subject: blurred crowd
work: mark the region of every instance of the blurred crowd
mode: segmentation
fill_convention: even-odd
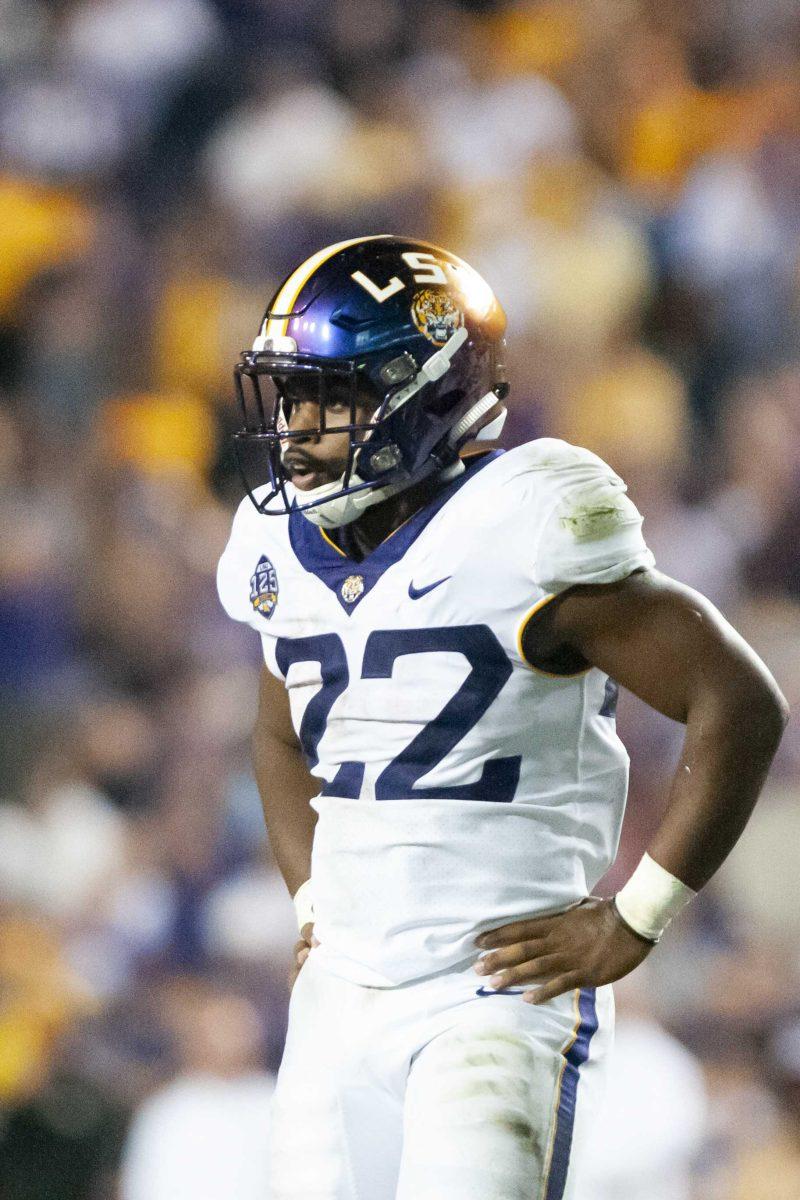
[[[223,615],[213,576],[240,490],[228,443],[236,422],[230,370],[283,274],[322,245],[368,232],[408,233],[448,246],[485,274],[508,311],[511,408],[506,445],[547,433],[591,447],[626,477],[660,568],[709,594],[763,656],[796,709],[800,703],[800,18],[793,0],[522,0],[518,3],[331,0],[0,0],[0,1194],[7,1200],[208,1200],[263,1196],[266,1114],[285,1027],[294,914],[268,845],[248,759],[260,654],[258,638]],[[620,995],[620,1039],[607,1119],[581,1200],[789,1200],[800,1197],[800,913],[796,889],[800,817],[800,731],[791,724],[752,825],[727,865]],[[659,819],[681,729],[625,696],[619,724],[633,761],[630,803],[619,861],[606,883],[607,894],[630,872]]]

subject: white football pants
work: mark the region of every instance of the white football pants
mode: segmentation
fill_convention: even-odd
[[[327,973],[312,949],[293,987],[286,1044],[272,1105],[272,1200],[572,1200],[576,1161],[602,1097],[604,1065],[613,1035],[613,995],[610,986],[570,993],[539,1007],[524,1002],[519,991],[492,992],[469,965],[389,989],[360,986]]]

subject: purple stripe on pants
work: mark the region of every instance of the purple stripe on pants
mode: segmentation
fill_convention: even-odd
[[[588,1059],[591,1040],[598,1027],[594,987],[580,990],[578,1004],[580,1021],[576,1035],[565,1055],[566,1063],[562,1074],[554,1140],[547,1185],[545,1200],[562,1200],[566,1183],[572,1141],[580,1066]]]

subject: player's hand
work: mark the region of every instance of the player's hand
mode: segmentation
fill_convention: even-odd
[[[612,901],[590,896],[579,905],[562,913],[513,923],[481,935],[476,941],[478,948],[492,950],[474,965],[478,975],[491,976],[487,981],[488,986],[496,989],[535,983],[538,987],[522,995],[525,1001],[540,1004],[575,988],[597,986],[615,981],[628,974],[646,958],[653,947],[630,930],[617,914]]]
[[[320,944],[314,935],[314,924],[310,922],[304,925],[301,934],[301,939],[295,943],[293,963],[288,976],[288,982],[290,989],[293,987],[302,966],[308,956],[310,949]]]

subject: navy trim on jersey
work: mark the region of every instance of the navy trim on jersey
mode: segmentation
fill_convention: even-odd
[[[451,498],[457,492],[484,467],[504,453],[498,449],[480,457],[461,474],[360,561],[352,560],[322,535],[322,530],[311,522],[296,508],[290,512],[288,525],[290,542],[293,552],[305,570],[316,575],[336,596],[345,612],[350,614],[381,578],[387,569],[399,561],[432,519]],[[351,587],[347,593],[355,598],[348,601],[342,595],[342,584],[354,577],[359,577],[363,586],[360,591]]]
[[[603,703],[598,714],[615,720],[619,696],[619,686],[615,680],[608,676],[605,683],[604,696]]]
[[[565,1064],[560,1083],[560,1090],[553,1147],[544,1200],[562,1200],[567,1179],[576,1109],[579,1069],[588,1059],[591,1040],[598,1028],[598,1019],[595,1002],[596,993],[594,988],[580,989],[578,1004],[580,1020],[574,1039],[564,1054]]]

